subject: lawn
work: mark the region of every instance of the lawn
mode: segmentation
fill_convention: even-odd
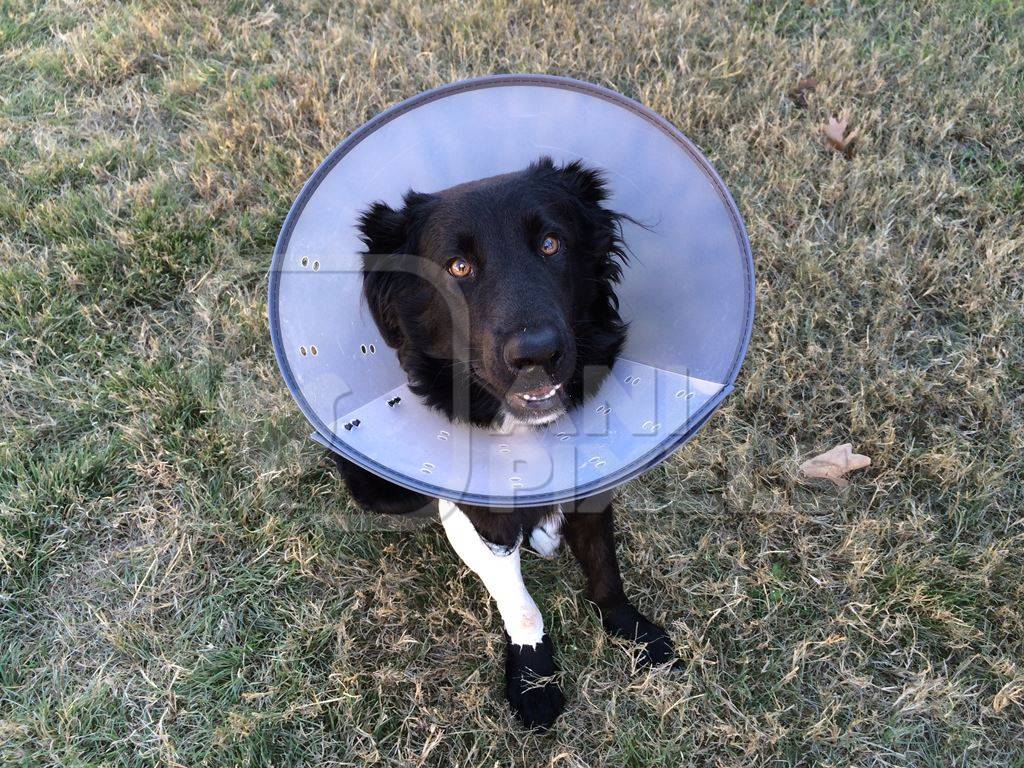
[[[552,3],[132,3],[0,1],[0,764],[15,766],[355,766],[396,765],[1022,766],[1024,724],[1024,7],[1011,2]],[[517,729],[503,702],[500,619],[475,579],[457,562],[437,524],[386,527],[354,510],[276,372],[266,320],[266,271],[281,222],[306,177],[344,136],[383,108],[432,85],[489,72],[553,72],[605,84],[661,112],[703,148],[730,187],[747,222],[757,268],[758,318],[737,391],[692,444],[620,492],[620,547],[630,593],[642,610],[666,625],[680,650],[681,669],[632,673],[627,646],[608,640],[581,594],[582,578],[569,559],[524,561],[527,580],[559,648],[568,708],[549,735]],[[802,481],[799,461],[847,440],[873,460],[844,490]],[[827,147],[820,127],[844,109],[860,135],[849,157]],[[790,93],[806,75],[818,81],[813,93]]]

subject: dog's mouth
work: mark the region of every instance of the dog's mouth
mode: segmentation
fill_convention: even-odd
[[[549,384],[534,388],[506,393],[505,400],[511,415],[531,421],[541,419],[545,421],[555,418],[565,410],[563,399],[563,383]]]
[[[561,383],[548,387],[541,387],[516,393],[510,393],[508,398],[514,401],[525,404],[532,404],[535,406],[542,406],[553,400],[558,394],[562,387]]]

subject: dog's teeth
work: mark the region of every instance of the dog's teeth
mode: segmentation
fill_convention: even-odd
[[[544,393],[539,395],[533,395],[524,393],[520,396],[525,400],[530,401],[536,401],[548,399],[554,395],[560,387],[562,385],[556,385]]]

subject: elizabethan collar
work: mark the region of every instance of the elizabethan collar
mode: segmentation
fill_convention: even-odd
[[[562,502],[610,489],[655,466],[693,436],[731,391],[749,341],[754,307],[753,265],[745,228],[730,194],[706,158],[671,124],[645,107],[602,87],[557,76],[490,76],[447,85],[410,98],[370,120],[335,149],[306,184],[287,217],[274,254],[269,287],[269,317],[274,349],[285,381],[322,445],[396,484],[440,498],[490,506],[528,506]],[[622,356],[595,396],[548,426],[490,430],[454,423],[413,396],[394,352],[384,343],[362,298],[361,243],[356,226],[359,214],[377,199],[397,206],[406,190],[437,191],[459,183],[522,169],[546,154],[558,164],[578,160],[604,173],[610,193],[607,206],[645,225],[624,222],[623,237],[631,258],[617,291],[630,333]]]

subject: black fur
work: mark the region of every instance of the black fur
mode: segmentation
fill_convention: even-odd
[[[404,488],[388,481],[331,452],[330,456],[345,482],[351,496],[361,506],[375,512],[385,514],[410,514],[423,511],[425,508],[437,505],[435,499]]]
[[[361,216],[360,227],[367,250],[364,259],[364,295],[385,341],[396,350],[413,392],[449,418],[487,427],[508,413],[519,417],[513,395],[522,386],[561,384],[557,409],[573,408],[597,387],[617,357],[627,335],[614,290],[626,255],[620,237],[621,216],[602,207],[608,193],[599,174],[577,162],[559,168],[546,158],[517,173],[474,182],[431,194],[408,192],[399,211],[377,201]],[[625,596],[615,552],[611,492],[562,506],[564,539],[587,575],[587,597],[596,606],[607,632],[638,643],[641,664],[660,664],[673,658],[673,648],[665,631],[638,613]],[[557,670],[552,643],[546,634],[540,646],[524,647],[508,642],[506,653],[506,695],[515,716],[528,727],[548,728],[562,710],[565,701],[554,677]],[[356,502],[373,511],[404,514],[428,508],[435,500],[392,484],[339,457],[333,457]],[[551,507],[503,509],[459,505],[482,538],[498,548],[512,549],[555,509]],[[510,372],[507,351],[510,337],[529,327],[546,327],[559,346],[549,363]],[[476,265],[471,279],[455,279],[444,270],[455,256]],[[536,243],[547,234],[556,234],[562,250],[549,258],[539,257]],[[449,312],[453,301],[463,314]]]
[[[535,647],[513,644],[506,632],[506,696],[515,716],[529,728],[546,729],[551,726],[564,707],[564,697],[554,678],[557,672],[554,657],[553,645],[548,634],[544,635],[541,644]]]
[[[626,255],[620,237],[620,215],[601,206],[608,193],[599,174],[577,162],[558,168],[546,157],[521,172],[475,182],[432,194],[407,192],[402,209],[397,211],[379,201],[361,216],[360,227],[367,251],[364,257],[364,296],[385,341],[396,350],[412,390],[430,405],[443,411],[448,417],[488,427],[503,409],[502,395],[511,382],[495,372],[495,353],[509,328],[547,319],[552,308],[541,308],[539,299],[552,297],[551,284],[561,283],[561,308],[569,324],[574,360],[565,382],[565,406],[574,407],[597,387],[624,344],[627,329],[619,315],[615,290]],[[461,287],[469,310],[468,328],[458,326],[449,315],[436,279],[451,256],[461,253],[482,259],[484,250],[489,263],[500,262],[500,290],[508,305],[505,312],[493,306],[498,285]],[[565,257],[559,264],[530,263],[539,260],[528,240],[551,229],[558,230],[567,242]],[[469,337],[468,356],[455,355],[444,342],[460,332]],[[552,274],[540,275],[545,266]]]

